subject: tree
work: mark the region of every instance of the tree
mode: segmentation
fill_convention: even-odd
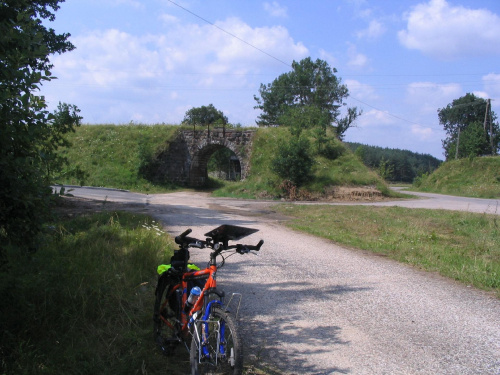
[[[446,132],[447,136],[442,142],[445,150],[445,155],[447,160],[453,158],[476,156],[487,154],[494,154],[498,151],[499,135],[499,127],[496,114],[488,109],[488,101],[468,92],[466,95],[455,100],[444,108],[438,110],[438,117]]]
[[[4,255],[7,248],[22,249],[34,249],[36,245],[36,237],[40,230],[44,219],[48,214],[52,192],[49,185],[51,167],[56,159],[54,153],[61,143],[60,135],[78,125],[79,120],[76,107],[59,107],[59,112],[55,114],[48,113],[44,98],[34,94],[40,87],[42,83],[53,79],[50,71],[52,67],[49,58],[50,54],[69,52],[75,47],[67,40],[70,34],[58,34],[52,29],[47,29],[42,22],[42,18],[53,22],[61,0],[5,0],[0,3],[0,203],[0,255]],[[68,123],[62,121],[67,114],[72,118],[78,117],[77,122]]]
[[[378,170],[379,174],[384,180],[388,180],[391,179],[394,173],[394,166],[387,160],[383,158],[382,158],[380,162]]]
[[[283,113],[279,118],[279,122],[287,125],[290,129],[291,134],[295,136],[300,136],[302,130],[316,128],[322,136],[326,136],[326,130],[328,122],[328,116],[326,112],[315,106],[295,106],[286,108]]]
[[[223,113],[222,111],[216,109],[212,104],[207,105],[209,106],[194,107],[187,111],[182,122],[185,124],[193,125],[197,125],[208,126],[214,124],[227,125],[228,121],[227,117]]]
[[[260,97],[253,96],[257,103],[256,109],[263,111],[259,116],[257,122],[260,126],[279,125],[285,116],[290,116],[289,112],[298,109],[308,115],[314,114],[310,121],[315,121],[319,118],[326,117],[326,123],[336,127],[337,135],[340,139],[360,113],[355,107],[348,109],[348,115],[344,118],[340,118],[341,108],[345,105],[344,101],[348,96],[348,88],[341,83],[341,79],[335,76],[336,69],[329,66],[327,62],[319,59],[314,61],[309,57],[298,62],[292,61],[292,71],[281,75],[268,85],[261,84],[259,91]]]
[[[311,175],[311,169],[314,163],[314,160],[311,154],[311,147],[307,137],[291,137],[289,142],[281,143],[279,146],[276,156],[272,162],[272,170],[282,178],[291,181],[296,187],[303,185],[308,180]]]

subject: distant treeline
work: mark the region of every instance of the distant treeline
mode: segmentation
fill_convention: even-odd
[[[345,142],[362,160],[365,165],[377,171],[385,180],[393,182],[403,182],[412,183],[415,177],[420,176],[425,173],[431,173],[438,168],[442,161],[428,154],[422,154],[413,152],[406,150],[384,148],[376,146],[370,146],[357,143]]]

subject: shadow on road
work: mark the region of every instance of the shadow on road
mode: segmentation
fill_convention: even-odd
[[[351,345],[342,339],[342,327],[337,323],[333,313],[330,322],[314,324],[318,309],[327,309],[334,299],[341,299],[351,293],[361,292],[368,289],[349,285],[334,285],[327,288],[319,289],[310,281],[286,281],[271,284],[264,279],[259,282],[248,282],[242,278],[243,267],[268,267],[262,259],[248,256],[243,262],[230,262],[220,271],[221,279],[220,287],[227,292],[242,292],[243,299],[239,314],[239,327],[244,346],[245,363],[249,373],[268,374],[294,373],[299,374],[349,374],[351,369],[317,361],[305,360],[318,354],[334,352],[336,347]],[[206,226],[208,231],[222,224],[230,223],[234,225],[247,226],[258,225],[259,221],[249,218],[236,218],[230,214],[216,213],[209,209],[178,205],[160,205],[124,202],[111,202],[79,198],[79,213],[90,213],[104,211],[130,211],[148,214],[154,217],[165,225],[172,227],[172,236],[181,233],[174,228],[186,229],[192,226],[198,230]],[[63,209],[69,212],[77,207],[76,203],[68,203]],[[208,261],[208,249],[201,249],[207,253],[201,256]],[[199,238],[205,231],[196,234]]]
[[[238,277],[242,263],[234,263],[220,272],[229,280],[220,284],[228,293],[242,291],[243,299],[238,318],[245,349],[245,361],[254,367],[263,370],[275,369],[279,372],[302,374],[349,374],[351,369],[311,360],[317,354],[334,352],[336,347],[350,345],[348,341],[342,340],[342,327],[338,325],[332,311],[330,323],[318,320],[318,324],[314,324],[316,316],[325,314],[317,312],[328,308],[333,299],[341,299],[351,293],[361,292],[370,289],[346,285],[336,285],[320,290],[311,282],[286,282],[269,284],[264,280],[260,283],[248,283]]]

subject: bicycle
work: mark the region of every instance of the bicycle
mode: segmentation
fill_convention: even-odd
[[[259,230],[232,225],[222,225],[205,234],[207,238],[203,241],[188,236],[192,230],[187,230],[175,238],[180,250],[175,251],[168,266],[163,265],[158,268],[160,274],[155,292],[156,298],[154,308],[154,339],[164,354],[171,354],[176,346],[184,344],[190,355],[191,372],[193,375],[215,373],[241,374],[243,367],[242,343],[237,330],[236,319],[227,307],[234,296],[239,296],[238,309],[241,302],[241,294],[235,292],[227,305],[224,304],[225,292],[217,288],[216,277],[217,270],[224,266],[226,257],[222,254],[227,252],[246,254],[253,250],[259,251],[264,241],[260,240],[255,246],[241,244],[229,245],[229,241],[237,241]],[[189,263],[189,248],[211,248],[209,265],[204,269],[200,269]],[[199,297],[191,302],[191,292],[197,285],[200,289]],[[217,265],[219,255],[223,260]]]

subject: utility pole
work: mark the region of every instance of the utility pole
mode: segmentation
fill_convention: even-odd
[[[488,119],[489,109],[491,105],[491,101],[492,100],[488,99],[486,101],[486,108],[484,120],[484,131],[486,134],[487,130],[487,125]]]
[[[488,99],[489,116],[490,134],[490,135],[491,154],[494,155],[495,155],[494,139],[493,130],[493,124],[491,112],[491,99]]]

